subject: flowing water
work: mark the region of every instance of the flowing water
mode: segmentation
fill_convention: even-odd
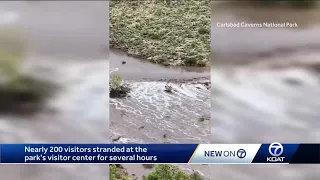
[[[212,12],[212,47],[215,54],[213,59],[216,66],[212,70],[212,121],[199,122],[199,116],[208,115],[210,93],[203,84],[191,84],[211,75],[207,69],[193,69],[165,68],[131,58],[115,52],[110,53],[111,68],[120,68],[116,73],[120,74],[133,89],[128,99],[111,99],[110,112],[111,121],[110,125],[111,135],[117,143],[137,142],[142,143],[208,143],[211,123],[211,143],[255,143],[279,141],[284,142],[317,142],[319,138],[319,120],[318,108],[319,75],[310,70],[315,68],[319,60],[319,8],[306,11],[287,9],[247,7],[218,6]],[[24,65],[25,72],[54,82],[62,88],[48,102],[43,111],[32,117],[0,116],[0,143],[81,143],[108,142],[109,136],[108,131],[108,74],[109,70],[105,49],[108,45],[107,2],[3,2],[0,7],[0,23],[5,24],[16,22],[27,35],[29,52]],[[262,179],[280,178],[306,180],[319,179],[318,166],[296,165],[285,166],[265,165],[256,166],[234,165],[180,165],[187,171],[198,170],[209,179]],[[50,179],[108,179],[108,166],[101,165],[1,165],[0,174],[7,179]],[[296,21],[300,27],[295,29],[217,28],[214,21]],[[178,91],[173,94],[165,94],[164,87],[168,79],[177,79],[170,84]],[[129,172],[143,174],[149,172],[138,165],[127,165]],[[184,79],[190,79],[185,83],[180,83]],[[123,60],[128,62],[122,65]]]
[[[108,118],[108,98],[109,64],[107,60],[107,52],[102,50],[108,46],[108,2],[68,2],[56,1],[48,2],[26,1],[8,2],[2,1],[0,5],[0,20],[1,26],[12,25],[22,31],[26,40],[28,51],[24,60],[23,69],[24,73],[52,82],[58,86],[54,95],[48,101],[43,109],[37,114],[30,116],[0,115],[0,143],[107,143],[109,139],[108,131],[109,127]],[[6,179],[18,180],[53,179],[108,179],[108,165],[1,165],[0,175]]]
[[[132,90],[127,98],[123,99],[111,99],[111,134],[113,138],[121,137],[117,142],[124,143],[134,142],[139,143],[205,143],[209,141],[210,127],[210,120],[198,121],[203,116],[209,116],[210,102],[210,91],[203,83],[208,82],[209,71],[198,68],[184,70],[184,69],[167,68],[132,58],[118,52],[111,51],[109,55],[111,67],[120,69],[115,73],[120,75]],[[175,90],[172,94],[165,91],[165,87],[168,82]],[[121,64],[122,61],[126,61],[126,64]]]
[[[126,56],[126,55],[117,51],[111,51],[109,56],[110,60],[110,69],[116,68],[120,69],[114,73],[119,74],[132,89],[128,97],[124,99],[110,99],[110,118],[111,122],[110,127],[112,139],[115,143],[209,143],[211,121],[209,120],[210,112],[210,88],[205,84],[209,82],[210,72],[208,68],[176,68],[172,67],[168,68]],[[144,175],[150,173],[151,169],[145,169],[140,165],[124,165],[129,174],[134,174],[139,179]],[[172,94],[164,91],[167,83],[175,89]],[[185,166],[180,166],[187,172],[191,172],[192,168]],[[202,116],[208,118],[208,120],[201,120]],[[122,64],[123,60],[127,64]]]
[[[320,7],[307,10],[275,7],[268,7],[222,4],[215,2],[212,6],[212,24],[211,28],[212,36],[211,40],[213,53],[212,57],[213,67],[211,71],[212,83],[211,102],[212,116],[211,143],[271,143],[275,141],[285,143],[319,143],[320,115],[320,99],[318,95],[320,88],[319,69],[320,53]],[[317,170],[320,166],[298,165],[215,165],[201,170],[214,179],[275,179],[306,180],[319,179],[320,175]],[[216,24],[226,22],[244,22],[248,23],[271,22],[294,22],[298,23],[298,28],[218,28]]]

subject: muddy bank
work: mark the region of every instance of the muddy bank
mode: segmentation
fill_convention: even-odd
[[[217,66],[211,69],[212,82],[211,101],[212,124],[211,135],[211,143],[269,143],[273,142],[292,143],[319,143],[319,131],[320,125],[318,112],[320,108],[319,99],[316,93],[320,91],[319,75],[314,68],[320,63],[319,40],[318,33],[320,29],[319,8],[304,10],[298,10],[279,8],[268,8],[223,6],[221,9],[216,3],[212,14],[212,49],[214,53],[212,57]],[[211,172],[215,179],[237,179],[241,177],[245,179],[297,179],[311,180],[320,178],[316,166],[302,165],[291,166],[271,165],[250,166],[242,165],[214,165]],[[258,22],[277,22],[296,21],[300,28],[218,28],[215,23],[228,21],[253,23]]]
[[[110,69],[118,68],[119,69],[116,73],[121,75],[121,77],[125,79],[137,81],[142,80],[155,81],[163,79],[183,79],[204,78],[210,78],[210,67],[169,67],[161,66],[157,64],[153,64],[146,60],[142,60],[135,58],[129,56],[118,50],[112,49],[109,53],[110,65]],[[122,64],[124,60],[127,64]]]

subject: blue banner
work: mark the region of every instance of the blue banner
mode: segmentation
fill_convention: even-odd
[[[1,147],[1,163],[107,163],[112,164],[135,163],[188,163],[198,144],[121,144],[3,144]]]
[[[255,163],[272,164],[276,163],[289,164],[320,164],[320,144],[281,144],[276,142],[269,144],[4,144],[0,145],[0,163],[30,164],[35,163],[71,163],[120,164],[130,163],[141,164],[158,164],[162,163],[167,164],[222,164],[248,164]]]

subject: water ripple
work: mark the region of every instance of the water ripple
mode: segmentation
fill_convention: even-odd
[[[110,101],[112,106],[122,113],[122,118],[116,117],[123,120],[122,126],[127,125],[126,129],[130,129],[130,136],[128,132],[122,131],[123,138],[130,137],[127,142],[136,142],[136,140],[132,141],[129,139],[139,139],[146,143],[152,143],[168,142],[173,143],[177,142],[182,143],[186,143],[195,142],[193,143],[207,142],[210,134],[210,121],[199,122],[199,118],[209,115],[210,101],[210,90],[203,86],[204,85],[187,83],[181,84],[175,83],[169,84],[174,88],[174,93],[168,93],[163,90],[167,82],[140,82],[126,81],[132,89],[127,99],[111,99]],[[111,128],[112,134],[114,135],[119,134],[119,129]],[[118,126],[119,120],[114,118],[110,120]],[[131,129],[140,129],[135,131]]]

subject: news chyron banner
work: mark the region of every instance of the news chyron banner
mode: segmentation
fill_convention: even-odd
[[[138,164],[227,164],[248,164],[257,163],[270,164],[274,163],[293,164],[313,164],[320,163],[320,144],[287,144],[274,143],[270,144],[4,144],[0,145],[0,163],[13,164],[68,163],[76,163],[81,164],[85,163],[96,164],[123,164],[127,163]]]

